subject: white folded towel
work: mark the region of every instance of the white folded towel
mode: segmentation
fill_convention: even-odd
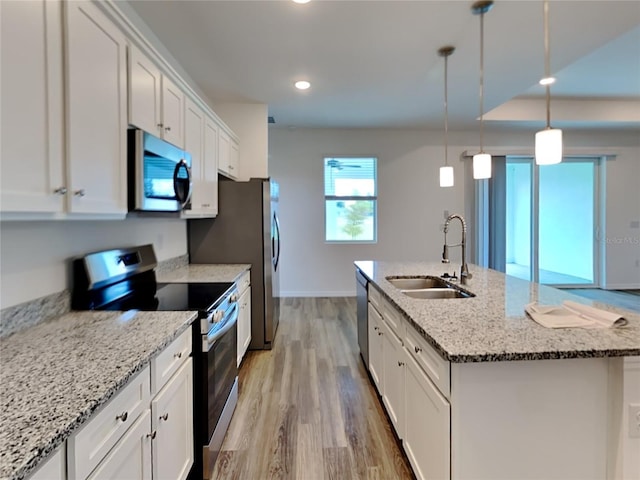
[[[627,320],[618,314],[566,300],[559,306],[546,306],[535,303],[530,303],[525,306],[525,312],[534,320],[541,325],[547,328],[568,328],[573,327],[593,329],[594,328],[606,328],[623,326],[627,324]]]

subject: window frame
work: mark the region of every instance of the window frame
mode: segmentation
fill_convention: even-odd
[[[345,244],[349,245],[358,244],[377,244],[378,238],[377,232],[378,222],[378,165],[379,157],[376,155],[365,154],[361,155],[347,155],[342,154],[338,155],[322,155],[322,167],[324,211],[324,240],[325,244]],[[327,239],[327,201],[358,201],[360,200],[369,201],[373,201],[373,240],[331,240]],[[376,194],[372,196],[362,196],[354,195],[348,196],[328,195],[324,194],[326,187],[325,164],[328,159],[343,160],[349,161],[355,159],[374,159],[374,190]]]

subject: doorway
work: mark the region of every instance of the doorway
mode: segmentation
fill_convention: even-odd
[[[587,157],[564,158],[561,164],[538,167],[531,156],[507,156],[497,170],[498,174],[489,181],[488,193],[491,200],[487,203],[492,254],[489,258],[489,266],[505,272],[509,275],[538,283],[566,287],[592,287],[598,284],[598,259],[597,236],[599,221],[599,158]]]

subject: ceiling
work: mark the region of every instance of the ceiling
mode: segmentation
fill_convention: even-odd
[[[443,128],[444,60],[436,54],[441,45],[455,45],[456,51],[449,59],[449,120],[451,129],[474,129],[479,115],[479,17],[471,14],[469,1],[342,1],[316,0],[300,5],[289,0],[179,1],[129,0],[130,4],[213,103],[243,102],[266,103],[278,126],[356,128],[374,127],[397,128]],[[640,128],[640,1],[550,1],[551,70],[558,80],[552,87],[552,115],[563,125],[602,128]],[[485,110],[487,121],[503,126],[541,125],[544,120],[544,89],[536,84],[544,71],[542,1],[513,0],[496,2],[485,18]],[[295,91],[293,82],[300,79],[310,80],[312,88],[305,92]]]

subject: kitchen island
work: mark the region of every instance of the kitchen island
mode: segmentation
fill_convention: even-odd
[[[541,478],[640,478],[640,439],[632,437],[629,416],[640,403],[640,315],[595,302],[555,289],[514,278],[492,270],[470,265],[473,278],[462,288],[476,296],[450,299],[418,299],[409,297],[389,282],[386,277],[440,275],[453,267],[439,263],[358,261],[355,266],[368,280],[369,372],[418,478],[492,479]],[[622,314],[629,322],[625,327],[605,329],[545,329],[525,315],[524,306],[530,302],[559,305],[564,300],[570,300]]]

